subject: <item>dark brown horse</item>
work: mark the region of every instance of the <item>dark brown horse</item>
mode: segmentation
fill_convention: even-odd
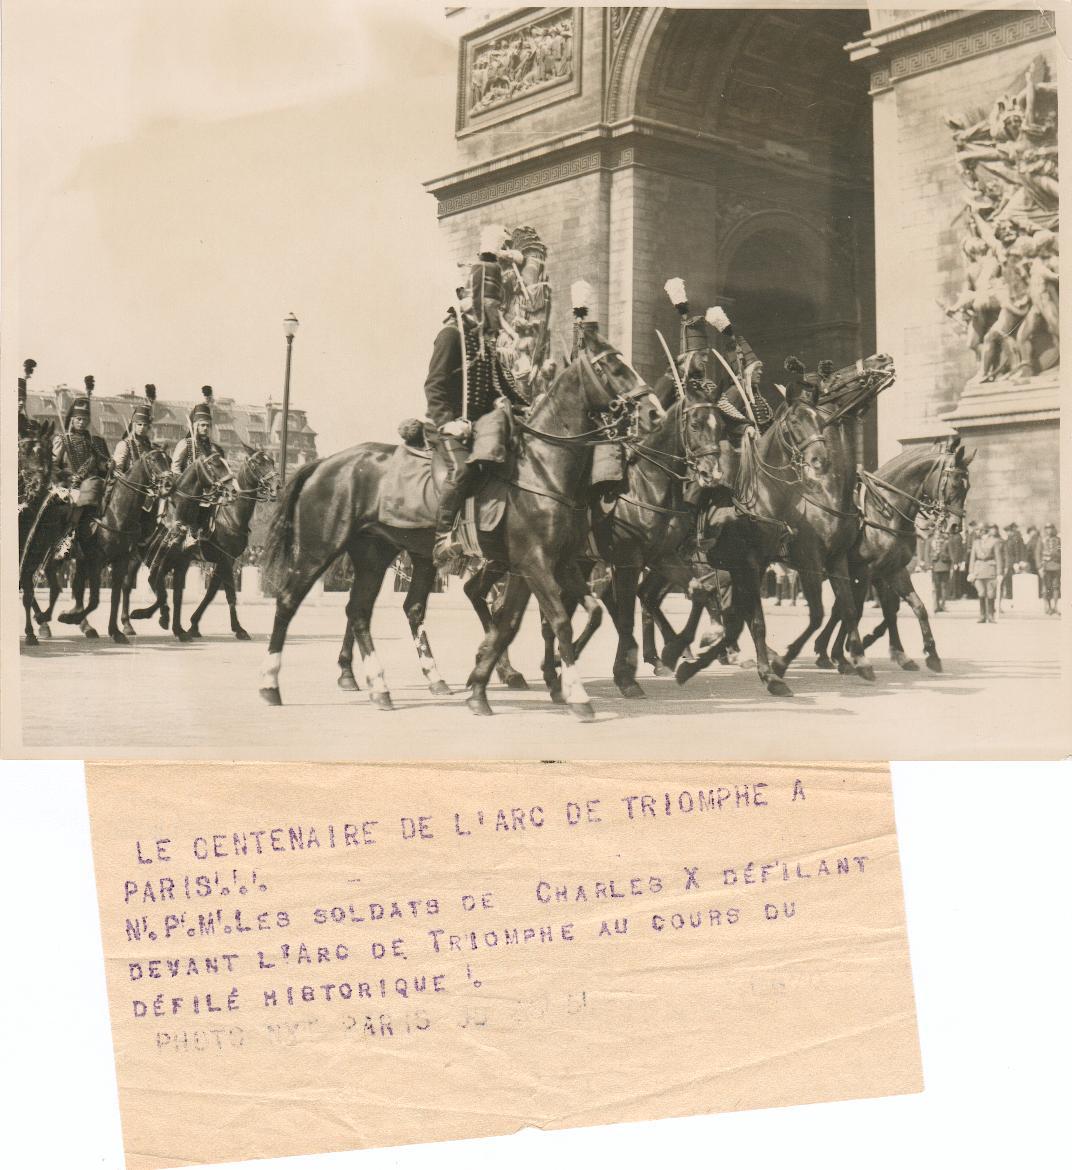
[[[195,544],[184,547],[175,542],[167,542],[153,565],[149,583],[156,593],[156,604],[135,614],[138,618],[150,616],[158,607],[163,613],[167,611],[166,576],[171,572],[172,588],[171,624],[173,634],[181,641],[201,637],[199,623],[205,611],[222,587],[228,604],[231,629],[237,640],[251,640],[238,618],[234,566],[248,545],[250,526],[256,503],[276,500],[278,481],[274,460],[268,452],[247,446],[245,457],[232,483],[217,478],[215,482],[226,487],[214,512],[209,531],[203,532]],[[189,630],[183,629],[182,607],[187,571],[195,560],[210,567],[205,595],[191,615]]]
[[[897,609],[902,598],[910,605],[922,630],[925,659],[929,670],[940,673],[942,668],[926,608],[913,587],[907,568],[917,551],[916,520],[920,513],[934,520],[947,533],[959,530],[970,483],[968,467],[975,453],[965,455],[958,435],[928,448],[916,448],[901,452],[873,473],[860,471],[863,529],[849,557],[849,569],[855,580],[857,604],[862,606],[869,584],[873,582],[883,610],[883,623],[862,642],[868,648],[888,629],[891,659],[905,670],[918,670],[916,663],[905,654],[897,626]],[[843,650],[844,626],[838,632],[831,655],[826,654],[832,632],[842,619],[837,605],[815,644],[818,666],[847,673]]]
[[[174,594],[176,606],[171,618],[172,633],[182,642],[190,638],[182,627],[180,610],[185,570],[197,547],[185,548],[184,534],[202,523],[202,510],[230,503],[235,490],[235,477],[221,453],[214,451],[192,460],[174,483],[170,497],[171,521],[158,518],[151,533],[140,545],[139,552],[149,569],[149,585],[157,599],[151,606],[133,611],[129,616],[134,620],[142,620],[160,611],[160,626],[167,630],[169,613],[166,594],[166,577],[174,565],[179,569],[172,577],[177,584]],[[123,583],[127,598],[133,582],[133,574],[125,574]]]
[[[52,493],[52,444],[55,422],[51,419],[35,419],[28,422],[25,432],[18,438],[18,521],[21,589],[25,614],[25,636],[27,645],[38,645],[38,638],[33,628],[33,619],[38,622],[41,636],[49,637],[48,623],[60,589],[58,570],[51,558],[51,550],[66,528],[70,513],[69,504]],[[34,586],[37,574],[43,569],[50,586],[49,606],[43,611],[36,600]]]
[[[708,547],[707,558],[712,567],[728,569],[734,580],[734,602],[726,622],[725,636],[692,661],[680,663],[675,673],[682,684],[717,657],[725,641],[734,643],[744,621],[754,620],[752,611],[760,608],[760,581],[770,561],[781,558],[788,542],[788,561],[799,570],[809,612],[808,628],[769,664],[780,678],[823,619],[822,582],[828,576],[848,619],[847,646],[857,673],[871,682],[875,676],[863,653],[857,627],[858,614],[847,563],[848,552],[859,534],[859,517],[852,500],[856,474],[851,446],[843,430],[823,417],[818,408],[803,397],[781,411],[770,430],[756,441],[745,440],[737,495],[747,514],[719,526],[718,542]],[[696,633],[692,618],[680,640],[664,648],[664,661],[672,660]]]
[[[534,592],[558,639],[567,701],[581,720],[595,717],[575,666],[570,614],[586,593],[577,562],[588,530],[587,509],[582,492],[591,464],[591,444],[617,435],[634,414],[631,405],[648,388],[608,342],[594,334],[580,358],[563,371],[534,407],[528,419],[517,424],[521,434],[516,461],[507,478],[505,515],[494,532],[480,534],[483,555],[510,571],[501,604],[484,639],[468,681],[470,710],[479,715],[491,714],[485,690],[495,664],[516,633],[529,597]],[[262,676],[261,695],[273,706],[281,702],[278,680],[287,627],[312,585],[337,557],[347,551],[356,571],[347,611],[364,665],[371,701],[384,710],[393,706],[370,632],[371,613],[385,573],[401,549],[410,552],[415,573],[424,572],[430,590],[434,575],[420,565],[431,558],[434,529],[402,529],[379,521],[382,483],[394,446],[369,442],[301,468],[287,486],[266,542],[265,571],[278,589],[275,620]]]
[[[59,622],[79,625],[88,635],[88,617],[97,608],[104,567],[112,569],[108,634],[116,643],[126,644],[129,640],[119,627],[118,615],[128,563],[154,523],[160,501],[167,498],[175,485],[168,457],[161,447],[154,446],[135,461],[127,473],[113,472],[100,517],[91,527],[88,539],[76,538],[76,562],[72,588],[73,604],[71,609],[59,615]],[[90,600],[85,601],[85,590],[88,583]]]

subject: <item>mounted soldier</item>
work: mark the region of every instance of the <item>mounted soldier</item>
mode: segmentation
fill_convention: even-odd
[[[210,437],[213,418],[211,408],[213,389],[209,384],[201,388],[203,401],[196,404],[189,414],[190,434],[179,441],[172,452],[171,468],[176,480],[197,460],[215,455],[225,458],[225,451]],[[185,547],[192,547],[203,536],[211,518],[211,508],[202,506],[197,509],[196,520],[188,524],[176,519],[172,525],[173,538],[185,535]]]
[[[32,359],[27,359],[24,363],[24,376],[18,379],[18,435],[20,439],[28,436],[34,431],[34,425],[28,414],[27,406],[28,383],[36,367],[36,362]]]
[[[502,324],[502,279],[499,258],[505,239],[505,230],[494,226],[483,229],[478,259],[471,269],[468,299],[459,294],[458,304],[450,307],[435,341],[424,388],[427,401],[427,414],[438,430],[439,449],[449,468],[437,509],[434,560],[438,567],[460,556],[462,548],[451,541],[452,530],[463,505],[479,479],[481,457],[471,450],[474,423],[502,403],[526,406],[496,352],[496,343]],[[463,335],[465,355],[464,366],[462,355]]]
[[[72,511],[69,531],[83,541],[89,534],[89,524],[98,517],[111,462],[105,441],[91,431],[91,401],[95,383],[91,374],[84,379],[85,395],[75,398],[66,412],[63,431],[53,439],[53,469],[58,480],[72,491]]]
[[[156,389],[154,384],[145,384],[145,401],[134,408],[126,432],[116,445],[113,455],[114,464],[118,472],[125,475],[129,472],[134,463],[154,447],[151,434],[153,407],[156,397]]]

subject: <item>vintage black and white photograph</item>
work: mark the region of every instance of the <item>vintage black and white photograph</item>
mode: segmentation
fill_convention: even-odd
[[[7,753],[35,756],[304,759],[680,759],[1055,758],[1068,752],[1067,606],[1062,598],[1059,270],[1059,14],[1035,7],[910,10],[871,6],[501,8],[193,0],[183,6],[45,1],[5,6],[4,219],[4,742]]]

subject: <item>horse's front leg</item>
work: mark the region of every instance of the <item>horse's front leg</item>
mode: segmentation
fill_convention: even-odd
[[[479,571],[470,576],[463,586],[463,590],[480,621],[486,635],[490,630],[492,625],[492,617],[487,598],[494,586],[505,577],[503,573],[486,566]],[[509,689],[518,690],[528,690],[528,685],[522,673],[512,666],[508,654],[508,650],[504,650],[494,669],[501,682]]]
[[[108,634],[115,643],[123,645],[129,644],[129,639],[121,630],[119,624],[119,611],[127,568],[128,557],[121,554],[111,565],[110,604]]]
[[[806,568],[803,563],[799,570],[801,586],[804,592],[808,611],[808,623],[805,629],[786,649],[782,655],[775,655],[771,660],[772,669],[779,678],[783,678],[789,666],[795,659],[812,634],[823,624],[824,612],[822,593],[823,572],[820,560],[816,557],[807,557]]]
[[[860,610],[857,594],[861,599],[866,596],[870,576],[865,572],[858,577],[851,577],[846,556],[842,555],[832,559],[828,565],[831,585],[844,614],[843,627],[845,634],[844,644],[857,675],[866,681],[875,681],[874,671],[866,659],[858,630]]]
[[[636,612],[636,601],[640,575],[639,568],[624,566],[614,570],[613,587],[609,592],[609,608],[618,636],[617,648],[613,668],[614,683],[624,697],[634,699],[646,698],[645,693],[637,681],[638,647],[634,633]]]
[[[218,563],[213,563],[211,567],[205,593],[202,599],[190,616],[190,621],[187,633],[192,638],[201,638],[199,626],[201,618],[218,593],[222,583],[222,566]]]
[[[422,671],[432,694],[438,696],[450,695],[452,691],[440,674],[430,645],[425,626],[429,596],[435,580],[436,571],[431,558],[411,556],[412,576],[403,606]]]
[[[490,619],[490,626],[477,652],[476,661],[467,681],[471,693],[465,702],[473,713],[480,716],[490,716],[493,712],[488,702],[486,692],[487,684],[495,665],[518,632],[531,591],[526,577],[519,573],[509,573],[506,578],[502,600]]]
[[[902,569],[898,574],[892,576],[888,583],[891,590],[911,607],[921,628],[926,665],[933,673],[943,673],[943,665],[937,650],[928,613],[924,604],[912,586],[911,579],[906,570]],[[902,664],[903,669],[912,669]]]
[[[579,674],[573,642],[571,622],[571,614],[578,598],[571,598],[567,602],[557,576],[540,550],[527,568],[528,582],[536,596],[543,614],[553,630],[560,660],[563,697],[575,716],[583,722],[593,721],[595,717],[591,702]]]
[[[657,624],[663,629],[664,642],[668,636],[672,637],[677,634],[670,626],[661,609],[662,602],[669,590],[669,582],[657,579],[650,572],[638,587],[638,597],[641,603],[642,643],[642,656],[645,663],[651,666],[655,677],[670,677],[673,672],[662,662],[657,649],[655,636]]]
[[[34,598],[32,581],[29,586],[23,586],[22,597],[25,615],[25,644],[29,646],[36,646],[40,644],[33,627],[33,616]]]
[[[816,664],[820,669],[829,670],[834,668],[834,663],[829,654],[829,645],[830,639],[840,620],[840,612],[836,603],[830,617],[820,632],[814,645],[814,651],[816,655]]]
[[[190,641],[191,635],[182,627],[181,612],[186,576],[190,561],[180,557],[175,562],[172,577],[172,609],[171,630],[176,639],[182,642]]]
[[[130,598],[136,579],[139,563],[139,558],[136,552],[129,559],[123,576],[121,596],[119,623],[121,631],[128,637],[134,636],[136,632],[131,624],[130,615]]]

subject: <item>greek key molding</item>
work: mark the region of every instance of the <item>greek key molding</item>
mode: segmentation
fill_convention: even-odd
[[[918,47],[890,54],[889,64],[877,67],[871,71],[871,93],[880,92],[907,78],[1025,42],[1055,34],[1055,21],[1052,13],[1033,11],[1003,23],[944,40],[934,41]]]
[[[484,205],[495,202],[599,170],[601,165],[601,156],[597,152],[504,180],[447,198],[439,202],[437,208],[437,217],[441,218]]]

